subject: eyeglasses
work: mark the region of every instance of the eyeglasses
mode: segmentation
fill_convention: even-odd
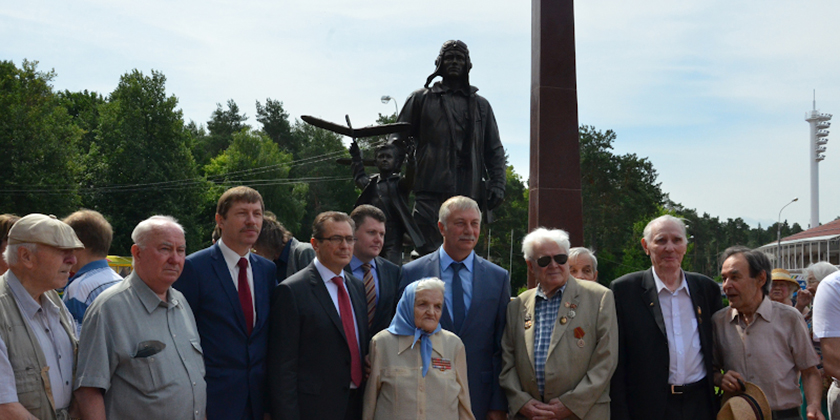
[[[322,238],[316,237],[317,240],[322,241],[330,241],[333,245],[337,246],[341,245],[342,242],[346,242],[347,244],[352,245],[357,241],[357,238],[353,236],[342,236],[337,235],[327,238]]]
[[[538,266],[542,268],[547,267],[550,263],[552,259],[558,264],[562,265],[566,263],[568,259],[568,254],[558,254],[553,256],[545,256],[541,257],[536,260]]]

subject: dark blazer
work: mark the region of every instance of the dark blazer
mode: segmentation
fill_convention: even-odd
[[[610,285],[615,297],[619,334],[619,355],[618,366],[611,382],[611,419],[657,420],[663,418],[668,396],[669,354],[666,331],[651,268],[647,270],[628,274],[614,281]],[[720,287],[709,278],[701,274],[686,272],[685,275],[698,324],[702,352],[707,373],[709,403],[716,414],[718,402],[714,395],[712,360],[713,341],[711,316],[722,307]]]
[[[272,303],[268,359],[271,414],[273,420],[306,420],[310,419],[329,420],[343,420],[349,403],[356,403],[359,409],[358,418],[361,418],[361,401],[364,385],[354,394],[358,400],[350,401],[351,358],[340,317],[326,287],[313,263],[276,286]],[[361,364],[368,348],[367,317],[363,285],[360,280],[348,275],[345,282],[352,303],[359,332]]]
[[[506,322],[506,309],[511,297],[509,273],[505,270],[475,254],[473,278],[473,293],[470,307],[460,331],[455,331],[448,310],[444,308],[440,323],[442,328],[458,335],[464,343],[467,357],[468,379],[472,411],[477,419],[485,419],[488,410],[498,410],[507,411],[507,399],[499,384],[502,362],[501,341]],[[425,277],[441,277],[439,252],[436,250],[423,257],[404,265],[401,278],[399,292],[400,297],[408,284]]]
[[[241,419],[246,411],[246,403],[250,402],[252,419],[259,420],[263,418],[266,387],[266,357],[268,338],[269,301],[275,280],[275,264],[251,252],[249,259],[253,274],[256,321],[250,337],[247,333],[244,316],[233,280],[217,243],[210,247],[194,253],[187,257],[182,274],[173,286],[185,296],[194,314],[202,345],[206,370],[207,394],[207,419]]]
[[[382,257],[375,257],[376,270],[379,280],[379,297],[374,314],[374,318],[369,329],[368,341],[379,332],[384,329],[388,328],[395,314],[395,309],[400,295],[397,295],[401,272],[401,268],[393,263]],[[349,265],[345,267],[345,272],[352,275]]]

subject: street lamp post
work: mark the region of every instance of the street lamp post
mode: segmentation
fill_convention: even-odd
[[[781,208],[779,212],[777,224],[777,268],[783,268],[781,265],[780,236],[781,232],[781,214],[784,209],[791,204],[798,201],[798,197],[796,197]]]
[[[398,105],[396,99],[388,95],[385,95],[381,97],[381,101],[383,104],[387,104],[388,102],[393,101],[395,106],[395,115],[399,115]]]

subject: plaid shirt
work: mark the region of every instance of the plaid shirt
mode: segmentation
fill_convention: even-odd
[[[548,355],[548,351],[554,326],[561,306],[562,295],[565,289],[565,284],[549,300],[546,296],[541,287],[537,287],[535,303],[535,320],[534,351],[535,367],[537,382],[541,395],[544,395],[545,375],[545,362]]]

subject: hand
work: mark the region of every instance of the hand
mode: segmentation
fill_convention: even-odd
[[[489,410],[486,416],[486,420],[507,420],[508,418],[507,414],[505,411],[499,410]]]
[[[534,399],[530,399],[518,412],[529,419],[542,418],[550,418],[555,415],[550,409],[549,405],[542,403]],[[488,419],[490,414],[488,413]]]
[[[364,380],[367,380],[372,372],[370,358],[369,354],[365,356],[364,361]]]
[[[820,405],[818,403],[816,406],[809,404],[807,407],[807,411],[806,418],[809,420],[826,420],[821,411]]]
[[[349,152],[353,160],[361,161],[361,152],[358,143],[354,141],[350,144]]]
[[[504,190],[497,188],[492,188],[488,190],[487,200],[487,204],[488,210],[492,210],[496,208],[503,202],[504,198]]]
[[[721,380],[720,388],[728,392],[735,393],[739,393],[744,391],[738,381],[739,380],[743,383],[745,383],[745,380],[741,374],[737,372],[731,370],[726,372],[723,376]]]
[[[550,400],[547,406],[553,414],[551,417],[535,417],[534,420],[564,419],[569,417],[573,415],[573,413],[557,398],[553,398],[555,399]]]
[[[795,307],[801,314],[808,305],[812,302],[813,298],[813,294],[807,289],[803,289],[798,291],[797,296],[797,302]]]

